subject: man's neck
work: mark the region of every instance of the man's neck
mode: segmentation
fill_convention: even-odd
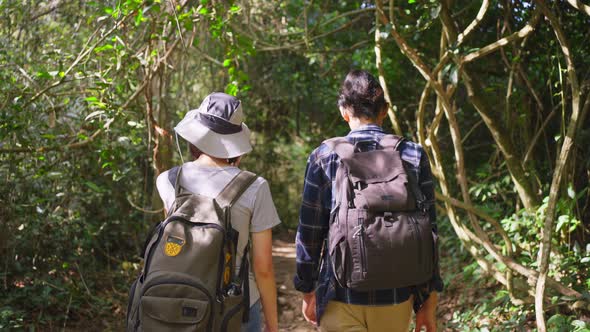
[[[348,123],[351,130],[355,130],[368,125],[375,125],[379,126],[381,125],[377,120],[373,119],[362,118],[350,117],[349,121]]]
[[[203,166],[224,167],[230,166],[232,165],[227,162],[227,159],[223,159],[210,156],[203,153],[199,157],[199,158],[194,161],[197,164]]]

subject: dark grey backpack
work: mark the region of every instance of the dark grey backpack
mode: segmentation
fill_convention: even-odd
[[[243,321],[248,321],[249,303],[248,274],[249,267],[247,247],[242,259],[239,274],[235,270],[238,233],[231,225],[231,207],[257,177],[252,173],[243,171],[236,175],[215,199],[185,191],[179,184],[181,166],[170,170],[169,177],[175,188],[175,201],[165,220],[158,224],[147,239],[143,251],[144,265],[141,275],[131,286],[127,315],[127,331],[239,331]]]
[[[327,245],[329,259],[332,265],[337,282],[343,287],[361,291],[397,288],[421,284],[432,278],[434,266],[436,242],[425,206],[426,202],[419,188],[414,174],[406,171],[398,148],[403,139],[392,135],[386,135],[378,142],[371,141],[359,142],[354,146],[345,138],[334,138],[324,142],[340,157],[340,165],[337,170],[335,181],[335,207],[332,211]],[[372,149],[362,148],[366,143],[378,145]]]

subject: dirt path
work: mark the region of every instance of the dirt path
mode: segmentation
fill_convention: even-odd
[[[301,298],[300,293],[293,288],[293,277],[295,273],[295,247],[293,241],[275,240],[273,244],[273,259],[278,292],[279,327],[281,331],[305,332],[310,331],[315,331],[314,327],[305,321],[301,313]]]

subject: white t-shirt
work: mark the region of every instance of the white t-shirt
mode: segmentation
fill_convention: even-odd
[[[242,195],[231,208],[231,223],[233,228],[239,232],[236,262],[238,271],[244,251],[249,239],[249,233],[264,231],[279,224],[280,220],[273,202],[268,183],[264,178],[258,177]],[[232,178],[240,172],[239,168],[233,166],[223,167],[216,167],[202,166],[192,162],[182,164],[182,171],[180,179],[180,185],[190,192],[207,196],[212,198],[216,197]],[[175,190],[169,179],[168,170],[157,176],[157,189],[167,211],[172,207],[175,197]],[[254,304],[261,297],[251,267],[249,272],[250,304]]]

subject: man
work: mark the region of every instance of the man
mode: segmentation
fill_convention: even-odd
[[[424,326],[428,332],[436,330],[436,316],[437,292],[442,291],[442,282],[440,278],[437,259],[433,270],[432,277],[428,282],[405,287],[364,291],[360,291],[341,286],[335,279],[333,265],[325,251],[322,253],[330,227],[330,216],[336,205],[335,183],[337,170],[340,164],[340,157],[325,141],[310,154],[307,165],[299,223],[296,239],[297,271],[294,281],[295,288],[303,294],[302,312],[307,321],[320,327],[321,331],[408,331],[412,310],[416,311],[416,331],[420,331]],[[341,116],[349,125],[352,131],[345,137],[348,142],[354,144],[358,142],[379,142],[385,134],[381,126],[387,112],[387,106],[384,99],[383,90],[376,79],[366,71],[354,70],[347,75],[342,85],[338,101]],[[420,145],[404,140],[398,148],[402,160],[408,164],[406,171],[414,173],[418,185],[427,202],[433,203],[434,191],[431,173],[427,157]],[[428,204],[426,209],[432,224],[432,229],[436,234],[435,211],[433,204]]]

